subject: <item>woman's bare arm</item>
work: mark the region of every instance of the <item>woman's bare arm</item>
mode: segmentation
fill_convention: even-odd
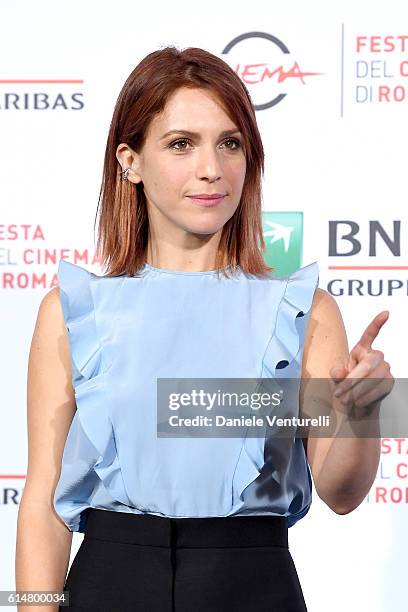
[[[63,450],[67,435],[76,407],[71,378],[68,335],[65,327],[59,294],[59,287],[55,287],[45,295],[40,305],[29,354],[27,380],[28,465],[26,482],[18,512],[15,567],[16,575],[16,590],[22,591],[43,590],[62,591],[69,562],[72,539],[72,533],[60,519],[53,507],[53,496],[59,476]],[[48,606],[22,606],[18,607],[19,612],[53,612],[58,610],[58,605]]]
[[[347,363],[349,356],[348,340],[340,310],[334,298],[326,291],[319,288],[315,292],[308,329],[306,335],[300,395],[300,411],[302,416],[316,404],[318,409],[315,415],[323,413],[326,406],[330,407],[330,415],[340,432],[337,436],[333,431],[329,437],[306,437],[303,442],[312,474],[317,494],[332,510],[339,514],[346,514],[357,508],[369,491],[375,478],[380,458],[380,442],[379,435],[371,437],[349,435],[345,437],[341,435],[341,424],[347,420],[347,413],[340,403],[340,399],[333,396],[329,381],[331,368]],[[312,384],[315,380],[320,381],[317,386]]]

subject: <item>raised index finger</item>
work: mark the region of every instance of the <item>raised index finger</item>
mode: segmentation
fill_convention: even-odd
[[[361,346],[367,349],[370,349],[372,344],[379,332],[381,328],[388,318],[389,316],[389,311],[382,311],[372,320],[363,333],[358,343]]]

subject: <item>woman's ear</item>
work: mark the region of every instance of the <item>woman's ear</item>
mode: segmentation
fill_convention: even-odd
[[[126,176],[128,180],[136,184],[142,181],[142,177],[140,173],[140,155],[138,154],[125,143],[121,143],[117,148],[116,153],[116,157],[121,167],[121,172],[128,168],[130,168]]]

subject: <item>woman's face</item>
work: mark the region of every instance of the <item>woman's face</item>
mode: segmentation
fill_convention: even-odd
[[[137,154],[130,149],[131,156],[121,158],[123,168],[131,166],[128,178],[134,182],[143,181],[150,219],[164,225],[192,233],[207,234],[218,232],[234,213],[240,201],[246,170],[246,161],[244,153],[242,135],[236,126],[209,92],[199,89],[189,89],[183,87],[174,92],[162,113],[152,120],[141,153]],[[207,206],[192,199],[193,194],[226,194],[215,206]]]

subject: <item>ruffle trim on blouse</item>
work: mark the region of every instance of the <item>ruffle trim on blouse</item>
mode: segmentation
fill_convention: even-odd
[[[286,285],[283,297],[278,309],[274,332],[266,349],[263,360],[261,377],[279,377],[284,369],[296,361],[299,367],[299,360],[300,349],[304,339],[300,337],[297,322],[298,317],[309,317],[315,290],[319,282],[319,270],[317,262],[313,262],[286,277]]]
[[[73,382],[75,386],[83,381],[91,379],[100,371],[102,355],[97,333],[92,294],[90,285],[92,273],[76,265],[64,260],[59,261],[58,274],[61,302],[65,320],[69,333]]]
[[[264,354],[260,378],[279,378],[282,370],[293,363],[297,366],[295,375],[292,368],[292,377],[299,376],[300,362],[299,357],[302,353],[303,331],[299,331],[296,321],[298,317],[309,317],[315,290],[319,282],[319,270],[317,262],[313,262],[286,277],[282,277],[282,282],[286,283],[284,293],[278,308],[275,323],[275,328]],[[256,479],[260,474],[265,462],[264,458],[265,436],[261,437],[259,433],[257,437],[245,437],[233,477],[233,506],[242,505],[244,500],[242,496],[244,489]]]
[[[106,488],[113,497],[126,505],[131,505],[125,489],[117,452],[113,428],[107,405],[105,375],[111,364],[106,365],[106,361],[98,331],[91,283],[100,281],[103,277],[98,276],[68,261],[59,260],[58,275],[61,302],[69,338],[72,373],[72,381],[75,393],[77,409],[74,418],[79,419],[84,433],[99,455],[94,465],[89,467],[94,469]],[[78,436],[78,445],[87,443]]]

